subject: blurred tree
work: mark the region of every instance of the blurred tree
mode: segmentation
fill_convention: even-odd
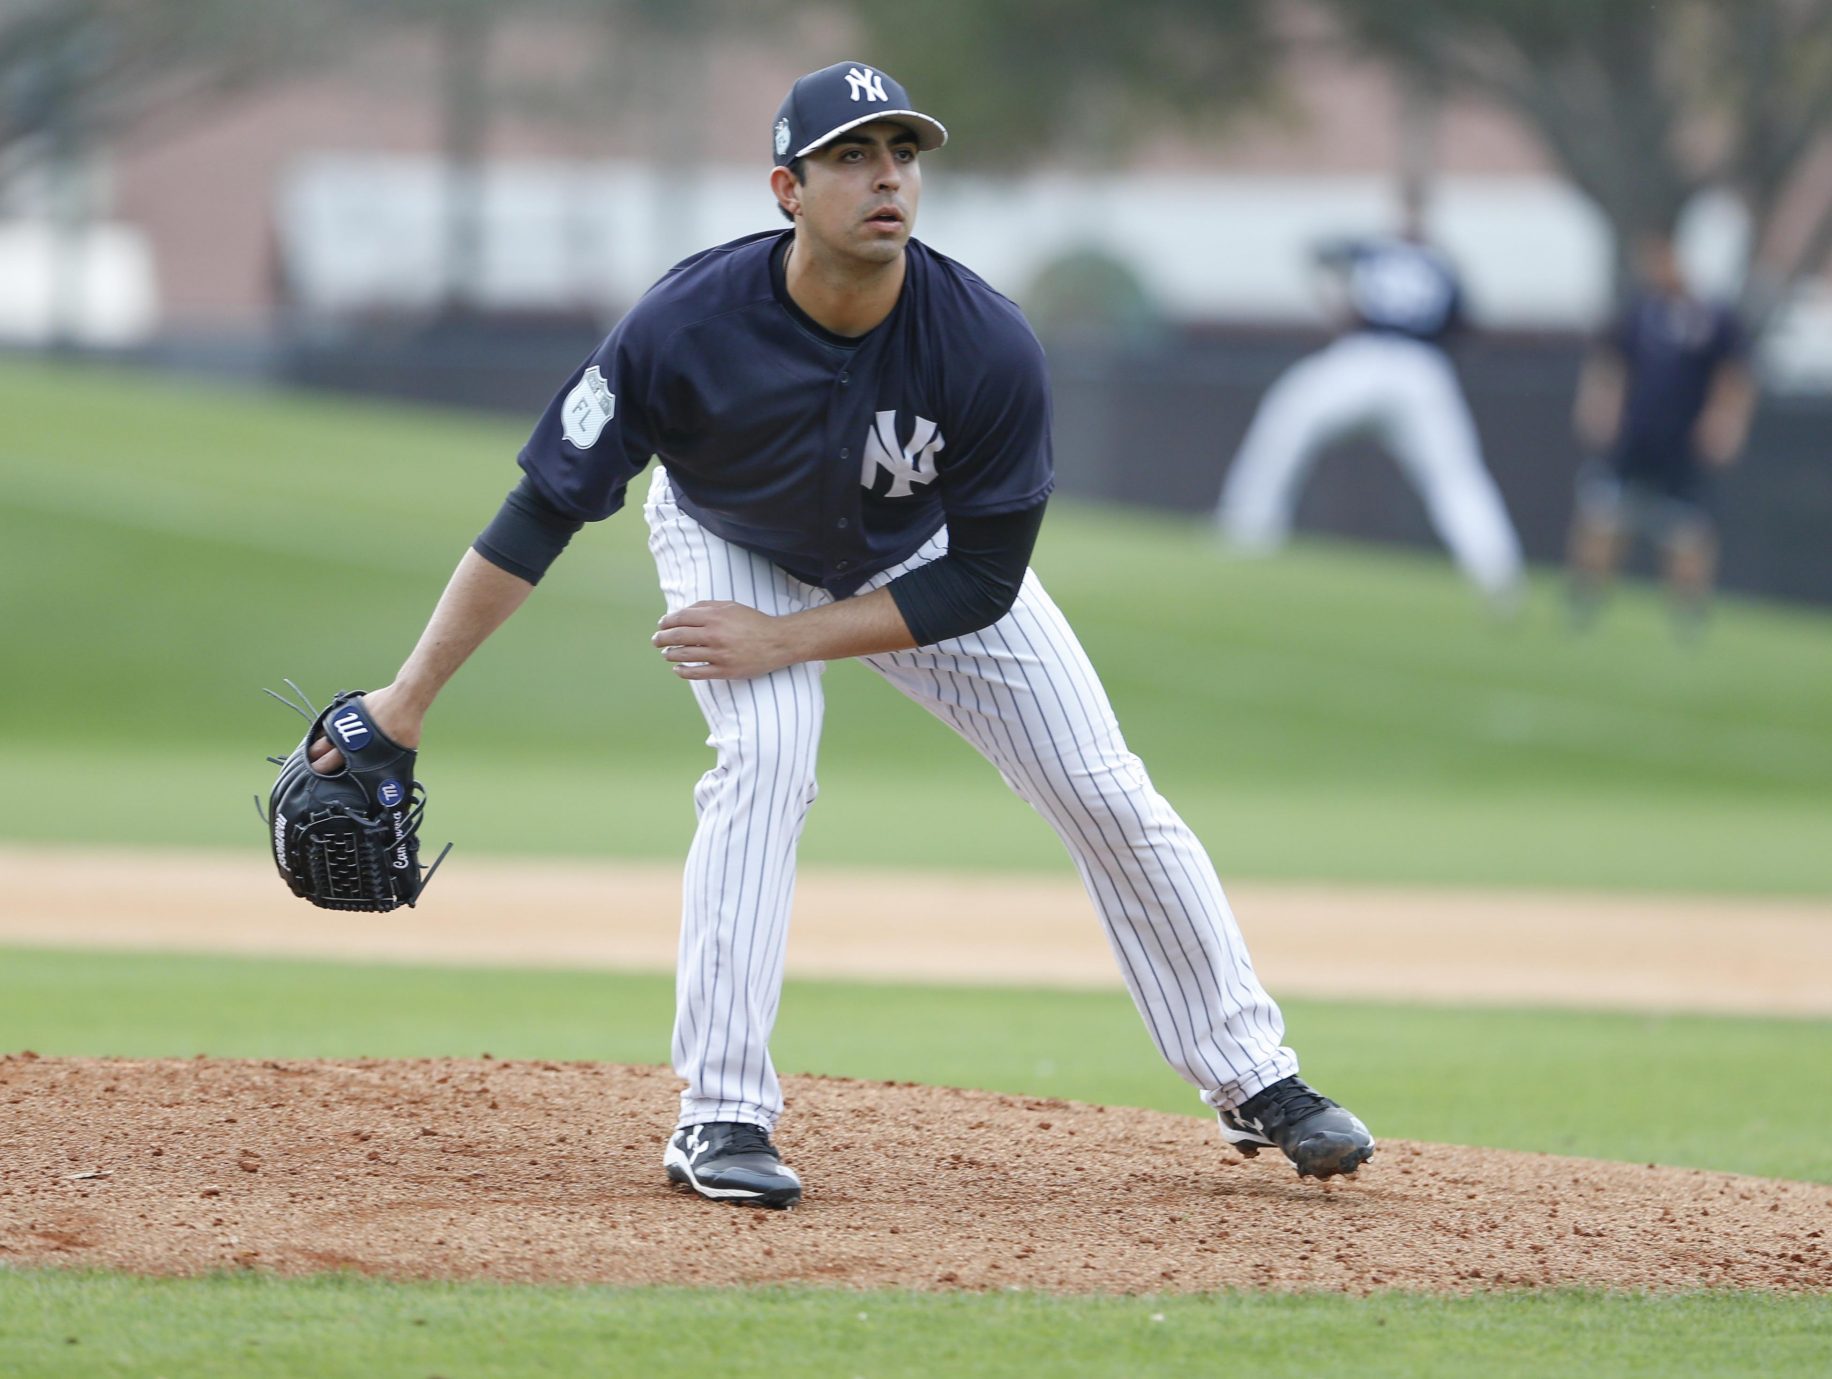
[[[1047,261],[1020,296],[1026,315],[1041,338],[1048,344],[1090,344],[1105,347],[1138,347],[1156,343],[1165,328],[1165,317],[1139,273],[1125,261],[1097,245],[1075,246]]]
[[[1637,234],[1672,231],[1685,207],[1703,190],[1726,189],[1737,195],[1750,217],[1752,256],[1742,305],[1759,326],[1802,275],[1823,265],[1832,249],[1832,200],[1809,206],[1808,164],[1826,151],[1832,127],[1832,0],[1387,0],[1324,0],[1351,38],[1432,89],[1471,92],[1513,112],[1537,132],[1560,167],[1601,209],[1617,233],[1617,276],[1624,281],[1627,255]]]
[[[1072,151],[1082,157],[1113,157],[1154,129],[1202,127],[1268,93],[1276,76],[1279,41],[1269,24],[1266,0],[933,0],[905,0],[895,5],[858,6],[864,49],[930,106],[946,112],[951,135],[960,135],[959,160],[1006,168],[1034,165],[1041,153]]]
[[[369,27],[430,35],[435,47],[434,83],[443,176],[440,220],[438,316],[448,320],[477,312],[476,289],[483,279],[486,236],[484,224],[484,178],[490,133],[498,103],[490,78],[491,50],[504,7],[495,0],[356,0],[357,14]],[[518,11],[540,8],[539,1],[519,0]]]
[[[218,102],[282,71],[296,69],[335,42],[336,26],[323,23],[327,10],[344,8],[344,0],[24,0],[0,0],[0,171],[39,182],[42,211],[53,227],[57,248],[52,298],[52,343],[73,341],[81,311],[81,247],[84,230],[98,212],[88,168],[101,147],[127,130],[146,131],[204,115]]]
[[[715,38],[759,40],[792,23],[799,8],[794,0],[571,0],[575,6],[593,16],[596,44],[583,80],[563,96],[563,105],[588,117],[606,118],[625,123],[639,115],[647,129],[652,172],[657,184],[649,253],[657,272],[687,252],[697,218],[695,174],[708,146],[706,81]],[[755,145],[761,170],[767,146],[767,117],[758,120]],[[759,204],[768,204],[760,170],[758,190]]]
[[[492,125],[506,112],[569,123],[643,116],[657,148],[657,175],[669,183],[656,201],[658,243],[677,245],[683,224],[691,223],[692,167],[702,154],[704,108],[698,84],[713,36],[768,24],[794,8],[788,0],[360,0],[361,11],[384,27],[434,33],[438,48],[436,83],[445,177],[441,316],[474,313],[484,251],[483,174]],[[497,40],[508,25],[559,21],[555,40],[566,45],[563,75],[550,67],[531,77],[520,76],[494,61]]]
[[[0,0],[0,150],[43,136],[85,139],[207,108],[213,100],[302,63],[335,41],[336,25],[324,23],[328,13],[360,5],[360,0],[89,0]]]

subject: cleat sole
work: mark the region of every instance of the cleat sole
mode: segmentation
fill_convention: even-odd
[[[1340,1175],[1345,1176],[1354,1174],[1358,1167],[1372,1158],[1375,1147],[1372,1143],[1353,1136],[1336,1134],[1323,1134],[1306,1140],[1298,1146],[1294,1161],[1298,1176],[1322,1179]]]

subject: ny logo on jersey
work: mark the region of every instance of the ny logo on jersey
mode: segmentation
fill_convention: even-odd
[[[881,76],[872,69],[853,67],[846,74],[846,79],[849,85],[851,101],[857,102],[863,99],[878,101],[888,100]]]
[[[936,422],[917,416],[909,444],[900,444],[897,437],[897,412],[877,411],[875,425],[865,444],[861,480],[863,486],[871,488],[880,468],[892,475],[893,483],[885,496],[892,498],[909,497],[912,492],[912,484],[927,484],[937,475],[934,457],[946,445]]]

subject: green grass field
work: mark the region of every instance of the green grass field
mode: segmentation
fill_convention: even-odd
[[[1133,744],[1233,877],[1830,894],[1832,616],[1728,600],[1702,645],[1675,646],[1648,591],[1630,589],[1593,636],[1565,636],[1548,581],[1515,627],[1491,627],[1441,558],[1311,545],[1271,563],[1220,560],[1199,520],[1100,512],[1060,502],[1036,562],[1101,668]],[[218,391],[110,372],[0,363],[0,609],[10,673],[0,683],[0,840],[262,847],[250,802],[299,724],[256,691],[289,673],[317,693],[384,680],[411,643],[457,555],[511,484],[522,425],[455,413]],[[403,1286],[358,1279],[161,1281],[0,1271],[0,1376],[650,1375],[685,1366],[760,1375],[1266,1374],[1635,1376],[1814,1373],[1832,1369],[1832,1299],[1734,1296],[1222,1297],[1122,1299]],[[1817,1093],[1832,1058],[1832,1023],[1288,1003],[1307,1071],[1389,1135],[1672,1163],[1832,1182]],[[690,699],[644,647],[660,605],[634,513],[585,534],[528,607],[456,680],[429,726],[434,832],[473,852],[675,856],[691,829],[689,785],[709,759]],[[0,1047],[53,1054],[318,1056],[436,1054],[664,1061],[671,989],[659,978],[0,950]],[[1128,1003],[1113,995],[791,983],[774,1047],[782,1068],[938,1082],[1193,1112],[1191,1095],[1158,1065]],[[833,668],[822,787],[803,855],[866,864],[1062,868],[1057,843],[966,749],[852,665]]]
[[[775,1290],[742,1293],[380,1284],[337,1277],[296,1284],[242,1277],[186,1284],[107,1277],[39,1275],[0,1283],[0,1358],[33,1379],[111,1379],[159,1375],[197,1379],[374,1379],[379,1376],[505,1379],[704,1373],[770,1379],[933,1379],[937,1376],[1194,1376],[1221,1373],[1409,1379],[1435,1375],[1519,1379],[1568,1374],[1644,1379],[1823,1374],[1832,1307],[1821,1301],[1730,1294],[1660,1297],[1558,1293],[1453,1299],[1383,1295],[1362,1299],[1240,1296],[1061,1299],[1029,1295],[962,1296]]]
[[[1823,840],[1832,829],[1832,616],[1728,601],[1702,645],[1676,646],[1647,591],[1629,591],[1593,636],[1567,637],[1548,582],[1514,628],[1490,626],[1443,558],[1317,546],[1269,563],[1221,560],[1199,519],[1111,514],[1058,503],[1036,562],[1101,668],[1128,737],[1231,876],[1827,894],[1832,886]],[[513,482],[522,425],[466,414],[201,389],[102,371],[52,369],[0,364],[0,604],[11,672],[0,685],[0,838],[249,846],[259,833],[247,798],[271,775],[261,756],[296,741],[298,722],[257,692],[289,673],[318,695],[386,679],[410,646],[456,558]],[[676,855],[691,832],[690,785],[710,760],[690,697],[646,647],[660,609],[639,515],[630,511],[585,532],[526,607],[453,682],[432,719],[423,770],[433,788],[433,828],[470,851]],[[808,859],[948,866],[1061,867],[1058,843],[961,742],[853,664],[831,672],[822,790],[804,845]]]

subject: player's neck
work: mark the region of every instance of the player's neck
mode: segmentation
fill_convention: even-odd
[[[882,322],[896,306],[906,274],[906,251],[883,263],[863,263],[820,253],[798,237],[792,240],[784,267],[784,282],[794,304],[818,325],[840,336],[853,337],[863,336]]]

